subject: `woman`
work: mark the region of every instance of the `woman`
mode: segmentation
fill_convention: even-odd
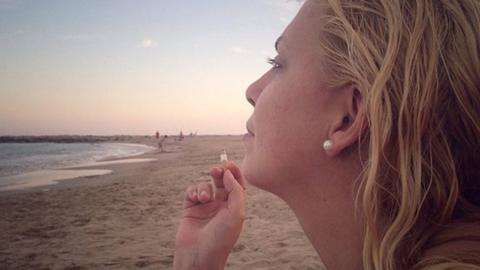
[[[476,0],[434,0],[426,1],[388,0],[311,0],[306,2],[276,44],[278,56],[270,60],[273,67],[247,89],[247,99],[254,107],[254,112],[247,124],[248,134],[245,138],[246,154],[241,171],[233,164],[211,170],[212,184],[203,183],[189,187],[186,194],[184,216],[178,229],[174,265],[176,269],[223,269],[228,255],[241,231],[245,204],[244,181],[278,195],[292,208],[306,234],[328,269],[480,269],[480,32],[480,2]]]

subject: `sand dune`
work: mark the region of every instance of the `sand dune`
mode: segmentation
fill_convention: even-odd
[[[172,269],[175,230],[179,220],[184,188],[193,181],[208,180],[208,169],[217,163],[221,149],[227,149],[230,159],[240,163],[243,156],[243,144],[240,136],[199,136],[187,138],[180,142],[171,140],[167,142],[167,153],[152,153],[138,157],[158,159],[151,162],[101,165],[93,168],[113,170],[112,174],[62,181],[56,185],[19,191],[0,192],[0,269]],[[317,255],[304,235],[293,214],[277,197],[249,186],[248,193],[247,216],[241,236],[228,261],[226,269],[322,269],[322,265]],[[152,145],[154,141],[143,142]]]

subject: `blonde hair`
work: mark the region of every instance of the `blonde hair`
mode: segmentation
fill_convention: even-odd
[[[366,136],[369,147],[369,156],[359,191],[365,222],[365,235],[363,259],[365,269],[480,269],[480,142],[480,0],[325,0],[323,4],[325,15],[321,43],[331,75],[330,86],[335,87],[347,84],[355,84],[365,98],[368,129]],[[452,243],[461,243],[462,249],[444,251]]]

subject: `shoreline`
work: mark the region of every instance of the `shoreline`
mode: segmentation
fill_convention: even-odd
[[[58,184],[63,181],[89,177],[99,176],[114,173],[113,169],[98,169],[98,167],[105,167],[114,164],[118,164],[142,162],[150,162],[156,160],[153,158],[147,158],[143,157],[157,152],[158,150],[153,147],[151,142],[145,141],[142,143],[126,141],[120,142],[101,141],[93,143],[110,143],[126,145],[145,146],[145,152],[132,154],[133,155],[107,157],[92,161],[80,161],[80,163],[57,167],[33,170],[24,172],[17,174],[4,176],[0,177],[0,192],[16,191],[34,188],[45,188],[49,186]],[[90,142],[74,142],[77,143],[92,143]]]
[[[86,143],[109,142],[126,142],[131,141],[135,139],[142,139],[154,137],[149,135],[111,135],[107,136],[87,135],[50,135],[30,136],[28,135],[10,136],[0,136],[0,143]]]

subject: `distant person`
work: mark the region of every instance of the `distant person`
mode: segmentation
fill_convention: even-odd
[[[187,188],[184,200],[184,214],[177,231],[174,269],[224,269],[229,255],[238,239],[244,222],[247,194],[244,190],[245,182],[270,192],[285,201],[295,214],[305,233],[328,270],[412,270],[480,269],[480,0],[307,0],[296,16],[276,42],[277,56],[269,61],[273,67],[247,88],[246,99],[255,108],[246,124],[248,132],[244,137],[245,155],[241,171],[233,162],[210,170],[212,182],[198,182]],[[280,256],[264,260],[286,260]]]
[[[184,136],[182,131],[181,130],[179,136],[178,140],[181,141],[184,139]]]
[[[160,148],[160,152],[164,152],[165,148],[164,150],[164,143],[168,136],[166,135],[164,135],[160,141],[159,139],[158,146],[159,150]]]
[[[158,140],[160,135],[159,131],[157,131],[156,134],[156,139]]]

